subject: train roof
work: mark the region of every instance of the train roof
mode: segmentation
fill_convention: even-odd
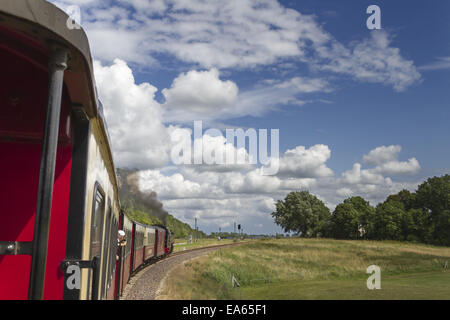
[[[106,143],[116,188],[118,187],[110,140],[102,104],[98,98],[93,69],[93,62],[88,38],[83,28],[68,28],[69,16],[59,8],[45,0],[0,0],[0,28],[5,28],[18,34],[18,37],[26,39],[27,49],[20,47],[14,48],[17,54],[24,55],[31,54],[28,59],[41,68],[47,70],[48,60],[36,58],[49,53],[49,41],[54,41],[67,47],[70,52],[70,57],[64,77],[64,81],[72,102],[83,110],[87,118],[97,118],[101,127]],[[162,226],[150,226],[135,222],[145,227],[162,228],[168,229]],[[0,39],[0,46],[9,44],[3,44]]]
[[[114,172],[113,177],[118,188],[110,140],[102,105],[98,98],[95,82],[92,59],[88,37],[82,28],[68,28],[68,22],[71,18],[59,8],[45,0],[1,0],[0,9],[0,27],[15,32],[19,38],[24,38],[27,45],[25,49],[19,45],[15,50],[18,55],[27,55],[28,59],[41,68],[47,70],[48,60],[36,58],[42,55],[48,56],[49,48],[49,42],[54,41],[67,47],[71,53],[64,79],[72,103],[77,106],[76,111],[82,110],[86,117],[98,119],[106,143],[111,165]],[[10,46],[10,43],[2,45]]]
[[[23,0],[1,0],[0,13],[0,25],[18,32],[30,39],[30,42],[34,42],[34,46],[40,46],[43,51],[47,50],[49,41],[53,40],[67,46],[70,50],[70,56],[69,67],[65,76],[65,82],[68,88],[72,101],[79,103],[83,106],[90,117],[94,117],[98,115],[98,103],[93,72],[93,66],[89,43],[86,33],[82,28],[78,29],[69,29],[66,22],[70,19],[66,13],[54,5],[44,0],[35,0],[31,1]]]

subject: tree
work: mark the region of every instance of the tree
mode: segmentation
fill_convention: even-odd
[[[288,194],[284,201],[278,201],[276,205],[276,212],[272,213],[276,223],[284,228],[286,232],[294,231],[305,237],[326,236],[344,239],[356,239],[360,237],[359,230],[364,230],[363,238],[381,240],[417,241],[442,245],[450,245],[450,175],[430,178],[420,185],[415,193],[405,190],[389,196],[384,202],[379,204],[374,208],[361,197],[353,197],[346,199],[336,207],[332,216],[324,203],[308,192],[292,192]]]
[[[413,208],[416,208],[416,194],[409,191],[405,189],[394,195],[390,195],[386,200],[387,201],[391,201],[389,200],[400,202],[404,205],[404,209],[407,211]]]
[[[432,242],[441,245],[450,245],[450,175],[446,175],[441,177],[434,177],[429,179],[418,187],[416,194],[417,207],[426,211],[430,216],[433,231],[432,238],[433,238]]]
[[[433,230],[431,222],[430,216],[426,210],[419,208],[412,208],[405,213],[404,223],[404,227],[407,228],[407,233],[406,240],[411,241],[419,242],[432,243]]]
[[[403,204],[397,201],[388,200],[383,203],[379,204],[376,208],[376,212],[374,224],[374,238],[378,240],[404,240],[404,236],[402,233],[402,219],[404,215],[404,208]]]
[[[433,233],[430,216],[426,210],[421,208],[413,208],[417,205],[416,194],[403,189],[397,194],[388,196],[385,202],[377,206],[376,211],[374,234],[374,238],[382,240],[385,239],[406,241],[428,242],[432,242]]]
[[[330,233],[333,238],[342,239],[358,239],[360,235],[359,231],[360,223],[360,216],[358,212],[351,203],[343,203],[338,205],[335,209],[331,218],[330,227]]]
[[[280,200],[276,202],[276,211],[272,213],[276,224],[280,225],[284,230],[286,232],[295,232],[299,234],[303,237],[313,237],[322,236],[324,232],[324,228],[331,215],[329,210],[322,201],[315,196],[306,191],[300,192],[292,192],[287,195],[284,201]]]
[[[361,227],[363,231],[362,238],[370,239],[374,238],[374,234],[375,210],[370,204],[370,203],[360,196],[355,196],[357,197],[352,197],[344,200],[344,204],[351,204],[358,213],[358,219],[359,227]]]
[[[426,210],[418,206],[417,195],[416,193],[412,193],[407,190],[403,190],[396,194],[388,196],[385,202],[393,205],[402,210],[400,220],[398,220],[401,236],[401,240],[428,242],[432,242],[432,232],[430,216]]]

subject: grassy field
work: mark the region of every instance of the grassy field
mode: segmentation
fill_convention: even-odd
[[[198,241],[191,244],[189,244],[189,241],[185,239],[175,239],[174,252],[193,249],[196,248],[212,246],[217,245],[228,244],[233,243],[233,239],[223,239],[219,241],[220,240],[214,239],[198,239]]]
[[[442,268],[446,261],[450,262],[450,248],[439,247],[417,244],[394,242],[360,241],[344,241],[321,239],[281,239],[257,241],[237,247],[222,249],[200,258],[187,262],[173,270],[167,280],[161,294],[160,299],[450,299],[450,270]],[[369,265],[378,265],[381,269],[381,290],[368,290],[366,284],[369,275],[365,271]],[[240,284],[240,288],[235,289],[230,285],[233,274]]]

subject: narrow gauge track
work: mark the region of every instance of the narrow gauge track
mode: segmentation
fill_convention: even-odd
[[[161,282],[170,270],[177,265],[191,259],[202,255],[209,252],[223,248],[235,246],[244,244],[249,242],[245,241],[236,243],[197,248],[189,250],[176,252],[164,258],[148,263],[134,273],[133,274],[131,279],[125,288],[121,300],[155,300]]]

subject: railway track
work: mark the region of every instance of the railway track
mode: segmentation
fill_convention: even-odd
[[[125,288],[121,300],[153,300],[157,297],[157,292],[163,279],[172,268],[183,262],[221,248],[231,247],[248,243],[248,241],[242,242],[228,244],[197,248],[189,250],[176,252],[163,259],[157,261],[146,265],[135,273]]]

